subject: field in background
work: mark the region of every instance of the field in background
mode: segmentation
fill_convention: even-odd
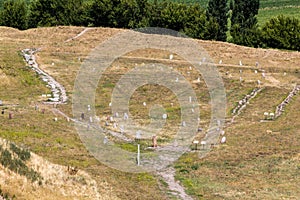
[[[280,15],[284,15],[286,16],[298,18],[300,21],[300,1],[298,0],[260,0],[260,9],[257,18],[258,18],[258,22],[260,26],[262,25],[271,18]],[[206,8],[208,4],[208,0],[171,0],[177,2],[182,2],[190,4],[195,2],[199,3],[204,7]]]
[[[201,159],[194,153],[185,154],[175,165],[177,172],[176,177],[185,187],[188,193],[196,198],[213,199],[262,199],[287,198],[292,199],[300,196],[298,188],[300,178],[299,174],[300,167],[299,160],[300,126],[298,118],[299,94],[295,97],[281,118],[273,122],[260,122],[263,117],[264,112],[274,112],[275,108],[287,95],[295,83],[299,83],[300,75],[299,70],[300,56],[297,52],[250,48],[222,42],[197,41],[209,54],[215,63],[223,62],[218,67],[226,88],[227,100],[227,120],[232,119],[231,111],[244,96],[257,86],[257,80],[262,80],[264,89],[247,107],[234,123],[226,128],[227,144],[215,148],[208,157]],[[69,42],[64,41],[79,34],[85,28],[79,27],[60,27],[32,29],[25,31],[18,31],[14,29],[0,27],[0,78],[0,98],[6,105],[6,113],[13,112],[15,117],[9,121],[7,114],[0,116],[0,137],[13,141],[20,145],[25,146],[42,157],[58,164],[76,166],[88,172],[99,184],[99,190],[106,191],[104,184],[117,196],[121,199],[166,199],[167,188],[162,187],[166,184],[153,174],[128,174],[111,169],[101,164],[90,155],[82,144],[75,130],[74,125],[53,110],[52,106],[44,106],[40,95],[49,91],[33,71],[29,70],[20,55],[20,50],[30,47],[37,47],[42,49],[36,56],[43,69],[66,87],[69,97],[71,97],[76,73],[88,53],[100,43],[123,30],[104,28],[89,29],[85,34]],[[181,58],[175,54],[172,62],[168,61],[169,52],[151,50],[147,49],[130,53],[114,62],[100,82],[97,101],[98,115],[103,116],[109,114],[108,104],[111,92],[118,78],[128,71],[136,64],[151,63],[151,57],[158,58],[178,69],[191,82],[196,79],[198,74],[191,70],[191,76],[186,76],[190,66],[186,64],[180,64]],[[170,99],[164,97],[158,88],[144,87],[137,91],[132,98],[131,111],[135,119],[142,124],[147,121],[147,109],[142,106],[143,101],[160,103],[166,106],[171,114],[175,116],[171,126],[176,124],[176,101],[173,108],[169,105]],[[200,101],[203,132],[196,137],[201,140],[210,116],[208,98],[205,83],[200,84],[192,83]],[[59,105],[58,109],[71,116],[71,106],[70,102],[66,105]],[[46,114],[33,110],[36,103],[46,110]],[[254,70],[265,70],[267,77],[264,81],[260,73],[256,74]],[[131,145],[124,145],[125,149],[131,149]],[[165,137],[171,137],[166,130]],[[58,118],[57,122],[53,121],[54,117]],[[259,66],[254,66],[257,61]],[[243,76],[243,81],[238,80]],[[239,66],[240,61],[244,64]]]

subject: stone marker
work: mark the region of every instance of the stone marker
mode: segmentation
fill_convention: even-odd
[[[261,85],[261,81],[259,79],[257,82],[258,85]]]
[[[124,133],[124,125],[121,125],[120,128],[121,135],[122,134]]]
[[[141,140],[141,131],[139,129],[136,133],[136,134],[135,138],[139,140],[140,138]]]
[[[194,140],[193,142],[195,145],[195,150],[197,150],[197,146],[199,143],[199,141],[198,140]]]
[[[227,143],[226,142],[226,136],[223,136],[221,140],[221,144]]]
[[[106,135],[103,140],[103,143],[106,144],[107,144],[109,140],[108,139]]]
[[[153,147],[156,148],[157,146],[157,136],[155,134],[152,138]]]
[[[113,128],[116,129],[117,127],[117,123],[113,123]]]
[[[163,120],[164,119],[167,119],[167,114],[166,113],[162,115]]]

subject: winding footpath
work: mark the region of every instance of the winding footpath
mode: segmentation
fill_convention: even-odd
[[[35,53],[41,50],[39,49],[23,49],[22,52],[24,58],[27,63],[30,67],[32,69],[40,76],[43,81],[47,83],[47,87],[51,88],[51,92],[52,92],[51,96],[46,103],[51,104],[65,104],[68,100],[65,88],[51,76],[41,69],[38,64],[36,60]],[[48,97],[45,94],[41,96],[43,96]]]
[[[69,42],[76,39],[84,34],[88,31],[94,28],[85,28],[84,30],[75,36],[66,40],[65,43]]]
[[[38,64],[36,60],[35,54],[41,50],[39,49],[23,49],[22,53],[25,60],[31,69],[32,69],[36,72],[47,85],[51,90],[51,96],[45,104],[67,104],[68,99],[65,88],[50,75],[41,69]],[[169,193],[177,199],[188,200],[192,200],[193,198],[186,194],[184,187],[174,178],[176,171],[173,166],[169,166],[162,170],[156,172],[157,175],[163,178],[168,185]],[[126,137],[124,134],[103,128],[94,124],[90,124],[88,120],[83,120],[72,118],[68,116],[64,113],[56,108],[53,108],[52,111],[59,114],[69,120],[85,127],[91,127],[106,134],[106,135],[110,135],[120,140],[127,142],[132,142],[133,139]],[[260,92],[264,89],[262,88],[255,88],[241,100],[239,101],[237,106],[232,110],[233,117],[231,121],[228,125],[232,123],[235,117],[237,117],[250,101],[252,99]],[[300,90],[300,85],[296,85],[294,89],[290,93],[286,99],[279,105],[277,107],[276,113],[276,117],[279,117],[282,113],[286,104],[289,103],[290,99]],[[86,28],[75,36],[65,41],[68,42],[73,40],[81,36],[92,28]],[[141,58],[137,58],[127,57],[130,59],[143,59]],[[223,63],[222,66],[226,66]]]
[[[53,77],[42,70],[36,60],[35,54],[41,49],[23,49],[22,52],[23,56],[29,67],[33,69],[41,78],[45,83],[46,81],[47,86],[51,88],[52,95],[45,104],[63,104],[67,103],[68,98],[67,97],[65,88],[53,78]],[[178,199],[187,200],[193,200],[190,196],[185,193],[184,187],[181,186],[178,181],[175,181],[175,169],[170,165],[169,167],[156,173],[157,175],[161,176],[168,185],[171,194]],[[53,107],[52,111],[59,114],[64,117],[69,121],[69,120],[85,127],[91,127],[98,131],[105,133],[106,135],[110,135],[120,140],[127,142],[131,142],[134,140],[127,137],[123,134],[110,130],[104,129],[99,126],[91,124],[87,121],[83,121],[79,119],[72,118],[67,115],[58,109]],[[79,33],[82,35],[84,32]]]
[[[295,85],[291,92],[289,94],[283,101],[283,102],[279,104],[276,108],[275,114],[275,118],[277,118],[284,112],[284,108],[285,108],[288,103],[289,105],[289,103],[294,96],[300,91],[300,85]]]

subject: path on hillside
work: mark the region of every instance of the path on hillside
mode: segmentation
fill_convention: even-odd
[[[51,76],[45,72],[41,69],[36,61],[34,54],[39,51],[37,49],[26,49],[22,51],[24,57],[26,61],[41,77],[50,87],[52,92],[53,98],[53,103],[67,103],[67,97],[66,92],[63,86],[59,83]],[[187,200],[193,200],[190,196],[185,193],[184,187],[181,186],[179,182],[174,179],[176,171],[173,166],[170,166],[155,173],[161,176],[168,185],[170,194],[171,194],[178,199]],[[83,126],[87,127],[91,126],[97,130],[110,135],[120,140],[128,142],[132,142],[133,140],[118,132],[113,131],[106,129],[102,129],[102,127],[98,126],[91,125],[87,120],[83,120],[72,118],[67,115],[58,109],[53,107],[52,111],[61,115],[67,119]],[[238,106],[234,110],[235,112],[233,118],[239,115],[242,110],[244,109],[251,99],[253,99],[263,88],[255,88],[251,93],[247,95],[240,101]],[[123,57],[121,58],[130,59],[157,60],[163,61],[172,62],[186,63],[186,61],[165,59],[157,59],[137,57]],[[67,42],[73,40],[79,37],[89,30],[88,27],[81,32],[77,35],[65,41]],[[218,64],[219,66],[241,67],[246,68],[256,68],[253,66]],[[56,101],[58,97],[59,101]]]
[[[51,88],[52,95],[51,96],[46,103],[55,104],[63,104],[67,102],[67,96],[65,88],[50,75],[48,74],[40,68],[36,60],[35,53],[39,51],[39,49],[23,49],[22,52],[24,58],[28,65],[41,77],[43,81],[47,83],[47,87]],[[47,97],[46,93],[42,96]]]
[[[50,103],[57,104],[66,103],[67,99],[66,92],[63,86],[59,83],[50,75],[43,71],[39,66],[35,58],[35,53],[39,51],[39,49],[24,49],[22,52],[25,60],[30,67],[37,73],[41,76],[42,80],[46,82],[51,88],[52,93],[53,97],[55,94],[55,99],[49,97],[47,104]],[[190,196],[186,194],[184,189],[179,183],[179,182],[174,179],[175,174],[175,170],[171,165],[169,167],[156,173],[161,176],[168,185],[171,194],[178,199],[187,200],[193,200]],[[57,113],[65,118],[69,121],[71,121],[85,127],[91,127],[108,135],[110,135],[122,141],[131,142],[134,140],[127,137],[123,134],[111,130],[105,129],[99,126],[91,124],[87,120],[83,120],[77,119],[70,117],[66,114],[60,110],[56,108],[52,108],[53,113]],[[78,37],[85,32],[81,32]]]
[[[187,195],[184,189],[180,184],[178,180],[177,182],[174,177],[176,172],[174,168],[172,167],[168,167],[163,170],[157,172],[158,175],[161,176],[168,185],[170,191],[169,191],[173,196],[178,197],[183,200],[194,200],[188,195]]]
[[[129,56],[122,56],[119,58],[124,59],[134,60],[151,61],[158,61],[174,63],[185,64],[191,64],[191,63],[185,60],[180,60],[172,59],[172,60],[164,58],[151,58],[147,57]],[[247,65],[231,64],[220,63],[206,62],[202,62],[202,64],[212,65],[223,67],[231,67],[247,69],[256,69],[259,67]]]
[[[85,29],[75,36],[66,40],[65,43],[69,42],[70,41],[74,40],[86,33],[88,31],[94,28],[85,28]]]

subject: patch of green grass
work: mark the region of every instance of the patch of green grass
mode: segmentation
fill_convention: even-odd
[[[260,0],[260,7],[261,9],[266,8],[280,7],[293,6],[299,6],[300,4],[300,2],[296,0]]]
[[[279,16],[277,15],[282,15],[290,17],[294,17],[300,19],[300,3],[297,4],[299,4],[298,7],[282,7],[284,8],[276,7],[272,8],[260,9],[258,15],[257,20],[258,18],[258,23],[260,26],[264,25],[267,21],[274,17]]]
[[[6,131],[0,130],[0,137],[5,138],[11,141],[22,142],[23,142],[25,138],[33,138],[40,139],[45,137],[45,134],[37,132],[34,132],[26,130],[22,131],[23,130],[17,131]]]

